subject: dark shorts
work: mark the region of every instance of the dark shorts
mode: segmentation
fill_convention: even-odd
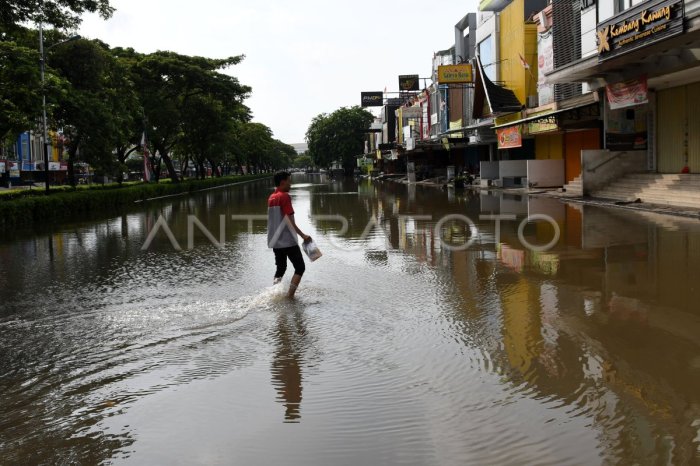
[[[273,251],[275,255],[275,261],[277,269],[276,271],[275,278],[280,278],[284,276],[287,268],[287,258],[291,261],[295,271],[295,275],[303,275],[305,271],[305,265],[300,247],[297,245],[292,247],[282,248],[274,248]]]

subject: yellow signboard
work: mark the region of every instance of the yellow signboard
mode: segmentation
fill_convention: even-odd
[[[538,118],[528,122],[526,127],[527,129],[527,133],[531,135],[534,134],[556,131],[559,129],[556,116],[550,115],[552,111],[546,111],[544,112],[540,112],[529,115],[531,117],[537,116]]]
[[[438,84],[456,84],[473,83],[473,72],[471,64],[458,64],[456,65],[443,65],[438,67]]]

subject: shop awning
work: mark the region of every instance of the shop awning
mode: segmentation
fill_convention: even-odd
[[[492,114],[511,113],[516,112],[521,110],[523,106],[512,90],[506,88],[498,85],[491,81],[485,73],[479,56],[477,54],[476,61],[477,63],[475,81],[475,89],[473,118],[478,119],[485,117],[483,110],[484,104],[485,100]]]
[[[539,121],[548,119],[566,112],[598,103],[599,100],[597,92],[592,92],[575,98],[569,99],[561,104],[561,107],[546,113],[540,113],[524,118],[493,126],[493,129],[499,129],[516,126],[521,124]]]

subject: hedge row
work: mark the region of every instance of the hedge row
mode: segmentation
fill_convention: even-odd
[[[66,221],[91,219],[119,214],[134,206],[134,202],[165,196],[193,192],[240,182],[266,178],[271,175],[246,175],[169,183],[139,184],[120,187],[116,186],[94,187],[84,189],[58,190],[48,196],[35,194],[12,199],[0,198],[0,233],[7,233],[16,229],[52,225]]]
[[[56,186],[51,187],[52,193],[59,193],[66,192],[103,190],[122,189],[131,186],[139,186],[143,185],[143,181],[132,181],[128,182],[123,182],[121,185],[117,183],[81,185],[74,187],[68,185]],[[42,187],[35,187],[31,189],[13,189],[0,191],[0,202],[7,200],[17,199],[25,197],[45,196],[45,189]],[[160,183],[169,183],[170,179],[160,180]]]

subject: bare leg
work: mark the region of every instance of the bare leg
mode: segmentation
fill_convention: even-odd
[[[288,294],[288,298],[293,299],[294,297],[299,284],[303,276],[295,274],[292,278],[291,281],[289,290]]]

